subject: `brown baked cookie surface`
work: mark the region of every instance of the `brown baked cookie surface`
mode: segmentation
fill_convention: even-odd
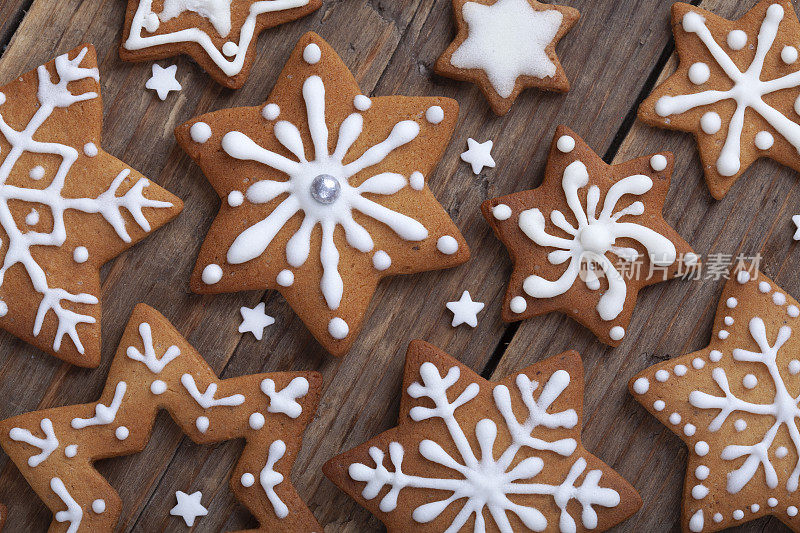
[[[369,98],[361,94],[351,73],[329,45],[312,32],[300,40],[266,103],[258,107],[226,109],[198,117],[175,129],[179,144],[199,165],[224,202],[202,246],[191,281],[193,292],[216,293],[269,288],[279,290],[325,349],[337,356],[346,353],[358,334],[374,290],[382,277],[447,268],[466,262],[470,254],[465,240],[425,183],[439,160],[457,121],[458,104],[449,98],[392,96]]]
[[[650,367],[630,380],[629,389],[634,398],[687,444],[689,454],[683,494],[682,523],[684,532],[716,531],[767,515],[775,516],[795,531],[800,531],[798,480],[800,476],[800,435],[798,431],[800,387],[800,311],[797,301],[751,265],[740,264],[723,289],[717,310],[710,344],[705,348]]]
[[[318,532],[322,529],[295,490],[289,478],[306,425],[312,420],[319,399],[322,381],[316,372],[281,372],[249,375],[220,380],[202,357],[160,313],[142,303],[135,308],[120,343],[99,402],[53,408],[12,417],[0,422],[0,444],[54,515],[50,531],[89,532],[114,531],[123,505],[117,492],[93,466],[93,461],[138,453],[147,445],[158,410],[166,409],[183,432],[199,445],[241,438],[247,442],[230,478],[230,489],[259,522],[260,527],[249,531]]]
[[[413,341],[408,348],[398,426],[331,460],[322,467],[326,477],[375,515],[393,532],[488,531],[603,531],[628,518],[642,506],[636,490],[605,463],[585,450],[581,442],[583,387],[583,369],[580,357],[574,350],[551,357],[495,383],[485,380],[454,358],[425,342]]]
[[[560,92],[569,91],[569,82],[555,51],[556,45],[578,20],[580,15],[576,9],[564,6],[542,3],[535,0],[452,0],[457,36],[435,63],[435,70],[438,74],[459,80],[475,82],[485,95],[493,111],[500,116],[507,113],[520,92],[530,87]]]
[[[0,88],[0,289],[0,327],[64,361],[84,367],[96,367],[100,361],[100,266],[173,218],[182,210],[182,201],[101,149],[102,109],[98,67],[94,48],[88,43],[29,72]]]
[[[166,58],[182,54],[190,55],[217,83],[233,89],[240,88],[245,82],[253,63],[259,34],[264,30],[302,17],[318,9],[323,4],[321,0],[223,0],[128,0],[124,29],[119,51],[121,59],[128,61],[146,61]]]
[[[604,343],[615,346],[621,343],[631,319],[638,292],[643,287],[678,276],[699,265],[699,257],[663,218],[661,213],[669,186],[674,157],[668,152],[639,158],[615,165],[608,165],[566,126],[559,126],[553,139],[542,185],[535,189],[488,200],[482,204],[483,215],[509,251],[514,266],[501,314],[505,321],[521,320],[555,311],[566,313],[589,329]]]
[[[672,24],[679,61],[678,70],[656,88],[640,107],[638,117],[650,125],[693,133],[697,141],[707,184],[713,197],[720,200],[754,161],[761,157],[769,157],[800,172],[800,101],[797,96],[800,85],[800,63],[798,59],[800,24],[791,1],[762,0],[738,20],[730,21],[698,7],[679,2],[672,5]]]

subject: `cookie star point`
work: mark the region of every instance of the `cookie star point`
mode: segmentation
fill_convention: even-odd
[[[196,519],[201,516],[206,516],[209,510],[201,504],[202,494],[199,490],[191,494],[184,493],[183,491],[176,491],[175,495],[178,503],[170,510],[170,515],[180,517],[184,520],[186,526],[190,527],[194,526]]]
[[[177,65],[172,65],[165,68],[155,63],[152,66],[152,74],[146,83],[145,88],[156,91],[161,101],[165,100],[170,91],[178,91],[182,90],[182,85],[176,80]]]

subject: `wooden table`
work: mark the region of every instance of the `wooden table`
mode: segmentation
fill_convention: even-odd
[[[585,329],[559,313],[509,325],[499,321],[499,309],[511,267],[507,255],[480,215],[479,204],[487,198],[535,187],[541,182],[546,153],[556,125],[568,124],[610,163],[668,149],[678,157],[664,216],[700,254],[763,255],[762,269],[797,298],[800,270],[791,266],[793,224],[790,219],[800,201],[797,174],[765,159],[753,165],[722,202],[713,201],[704,184],[695,145],[690,135],[649,128],[634,120],[638,104],[675,65],[669,21],[669,3],[662,0],[561,0],[581,11],[582,18],[557,49],[573,87],[566,96],[526,90],[505,118],[494,117],[476,86],[434,76],[431,66],[455,33],[448,0],[329,0],[310,17],[267,31],[260,37],[256,62],[246,86],[236,92],[219,87],[184,56],[159,63],[176,63],[183,90],[162,102],[143,87],[150,74],[150,63],[126,64],[117,57],[125,5],[123,0],[3,0],[0,4],[0,84],[88,40],[98,48],[105,115],[103,147],[181,197],[187,206],[179,218],[103,268],[103,362],[97,370],[69,367],[2,332],[0,339],[0,418],[36,409],[97,400],[127,318],[136,302],[149,303],[166,315],[223,377],[275,370],[318,370],[324,375],[325,391],[294,468],[293,481],[327,532],[381,531],[381,524],[324,478],[319,468],[327,459],[395,425],[405,350],[410,339],[421,338],[438,345],[487,377],[499,377],[572,347],[583,355],[587,381],[583,435],[587,447],[626,477],[641,493],[645,506],[617,531],[677,531],[686,452],[680,440],[641,408],[626,391],[627,378],[650,364],[706,346],[723,280],[673,281],[644,289],[623,344],[615,350],[601,344]],[[470,262],[453,270],[390,279],[379,286],[362,333],[347,357],[339,360],[325,354],[277,292],[247,292],[218,296],[191,295],[186,285],[200,245],[220,202],[201,172],[176,145],[171,132],[177,124],[206,111],[263,102],[297,39],[307,30],[317,31],[338,51],[367,94],[447,95],[461,103],[460,125],[429,185],[463,232],[474,254]],[[126,531],[185,530],[179,519],[168,516],[176,490],[201,490],[210,513],[197,523],[199,532],[253,527],[253,520],[228,490],[228,474],[242,448],[240,441],[209,447],[192,444],[164,412],[145,451],[138,455],[100,462],[99,467],[121,494],[125,506],[118,527]],[[8,531],[45,531],[52,517],[5,454],[0,454],[0,500],[9,506]],[[263,299],[276,321],[261,342],[237,332],[240,305],[252,306]],[[452,328],[444,303],[456,299],[464,289],[486,305],[477,328]],[[459,158],[468,137],[493,140],[497,167],[475,176]],[[754,1],[702,0],[699,5],[733,18],[749,9]],[[783,530],[778,519],[763,519],[741,527],[741,531]]]

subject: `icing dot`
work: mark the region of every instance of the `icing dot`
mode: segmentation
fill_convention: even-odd
[[[800,360],[794,359],[793,359],[788,363],[789,372],[793,375],[800,373]]]
[[[97,514],[101,514],[105,511],[106,507],[106,502],[102,499],[96,499],[92,502],[91,506],[93,512]]]
[[[4,93],[0,92],[0,105],[4,104],[6,100],[6,97]]]
[[[692,497],[697,500],[705,498],[709,494],[709,489],[701,484],[697,484],[692,489]]]
[[[193,124],[190,129],[190,135],[193,141],[199,143],[205,143],[211,137],[212,133],[210,126],[206,123],[201,121]]]
[[[707,64],[703,62],[696,62],[690,66],[688,73],[688,77],[691,82],[696,85],[700,85],[708,81],[710,74],[710,70]]]
[[[708,478],[710,471],[709,467],[704,465],[699,465],[695,470],[695,477],[700,480],[704,480]]]
[[[674,366],[674,372],[676,376],[684,376],[687,372],[687,367],[681,364]]]
[[[707,442],[701,440],[696,443],[694,447],[695,453],[701,457],[707,455],[709,452],[709,446]]]
[[[799,316],[800,314],[800,309],[798,309],[798,307],[794,305],[790,305],[787,309],[787,313],[790,317],[795,318]]]
[[[374,268],[379,271],[383,271],[387,269],[391,266],[391,258],[384,250],[379,250],[373,255],[372,260]]]
[[[646,393],[649,389],[649,379],[642,377],[636,380],[633,385],[633,390],[638,394],[642,394]]]
[[[732,514],[733,518],[737,520],[741,520],[744,516],[744,512],[742,510],[738,509],[736,510],[734,510]]]
[[[692,436],[694,435],[696,431],[696,427],[692,424],[686,424],[684,427],[684,434],[688,436]]]
[[[722,514],[718,512],[713,515],[713,520],[718,523],[722,521],[724,518]]]
[[[738,305],[738,301],[735,297],[730,297],[726,300],[726,304],[728,308],[734,308]]]
[[[43,167],[39,165],[35,165],[37,166],[32,167],[29,173],[29,177],[34,180],[39,180],[43,178],[45,174],[45,171]]]
[[[615,326],[613,327],[612,327],[609,333],[609,337],[613,340],[619,340],[623,338],[625,334],[625,329],[619,326]]]
[[[727,34],[727,43],[730,48],[734,50],[738,50],[743,49],[747,42],[747,35],[744,31],[740,30],[733,30]]]
[[[734,320],[731,316],[727,316],[723,318],[725,325],[729,326],[733,325],[734,321]]]
[[[758,288],[761,293],[766,293],[770,291],[770,287],[769,283],[762,281],[763,282],[759,282]]]
[[[235,56],[239,50],[239,46],[235,43],[231,41],[227,41],[229,42],[224,43],[222,47],[222,53],[229,57]]]
[[[666,382],[669,377],[669,372],[663,369],[659,369],[655,374],[655,379],[660,382]]]
[[[700,121],[700,125],[702,130],[707,134],[712,135],[718,132],[721,128],[721,118],[719,114],[712,111],[710,111],[703,114]]]
[[[791,517],[797,516],[798,512],[798,511],[797,507],[793,506],[789,506],[786,511],[787,515]]]
[[[724,340],[728,338],[729,334],[730,333],[726,330],[720,330],[718,333],[718,337],[722,340]]]
[[[558,150],[564,153],[568,153],[572,151],[575,147],[575,142],[574,138],[568,135],[562,135],[557,141],[556,145]]]
[[[458,243],[455,238],[449,235],[441,236],[437,241],[437,249],[442,253],[447,255],[451,255],[457,252],[458,248]]]
[[[774,138],[769,132],[765,131],[760,131],[755,135],[754,143],[757,148],[761,150],[766,150],[772,147],[774,143]]]
[[[83,150],[85,155],[89,157],[94,157],[98,155],[98,149],[96,145],[92,142],[89,142],[84,145]]]
[[[794,109],[797,114],[800,114],[800,96],[798,96],[794,103]]]
[[[444,113],[443,109],[439,106],[430,106],[426,111],[425,116],[427,121],[432,124],[437,124],[441,123],[444,118]]]
[[[31,209],[31,210],[28,214],[25,219],[26,224],[29,226],[33,226],[39,223],[39,214],[37,210],[35,209]]]
[[[6,315],[8,311],[8,307],[6,303],[5,302],[0,300],[0,317],[1,317]]]
[[[160,380],[156,380],[151,383],[150,389],[153,394],[158,395],[163,394],[167,389],[167,385],[164,381]]]
[[[510,218],[512,214],[512,210],[508,205],[504,204],[499,204],[492,208],[492,213],[494,217],[498,220],[506,220]]]
[[[511,299],[509,306],[511,311],[518,314],[524,312],[527,308],[527,302],[525,298],[520,296],[516,296]]]
[[[227,201],[230,207],[236,207],[241,206],[244,200],[244,196],[242,192],[238,191],[231,191],[227,197]]]
[[[742,419],[737,419],[734,423],[734,425],[735,429],[739,432],[744,431],[747,427],[747,423]]]
[[[157,15],[151,12],[144,18],[144,27],[148,32],[152,33],[156,31],[160,25],[160,21]]]
[[[89,257],[89,253],[86,247],[78,246],[73,251],[73,258],[76,263],[83,263],[87,261]]]
[[[279,272],[276,278],[277,284],[283,287],[287,287],[293,285],[294,281],[294,274],[290,270],[284,269]]]
[[[364,95],[358,95],[354,97],[354,106],[357,110],[361,111],[365,111],[369,109],[372,104],[371,99]]]
[[[249,423],[250,427],[254,430],[260,430],[264,426],[265,420],[264,416],[260,412],[255,412],[250,415],[249,419]]]
[[[750,279],[750,274],[748,271],[742,270],[743,271],[739,271],[737,275],[737,279],[738,283],[743,284],[747,283]]]
[[[203,282],[209,285],[214,284],[218,282],[222,279],[223,272],[220,266],[216,264],[208,264],[204,269],[201,277]]]
[[[772,296],[773,302],[777,305],[784,305],[786,302],[786,296],[783,294],[778,292],[774,292]]]
[[[64,452],[66,457],[71,458],[75,457],[77,454],[78,446],[73,444],[74,445],[69,445],[65,447],[65,451]]]
[[[209,419],[205,416],[199,416],[196,420],[196,426],[198,430],[202,433],[206,432],[209,426]]]
[[[713,362],[717,362],[722,359],[722,354],[720,351],[716,350],[712,350],[709,354],[709,359]]]
[[[244,473],[241,477],[241,484],[245,487],[249,487],[253,485],[255,480],[253,474],[249,473]]]
[[[756,376],[752,374],[746,374],[742,381],[744,387],[748,389],[752,389],[756,387],[758,383]]]
[[[307,63],[312,65],[318,63],[321,58],[321,51],[318,45],[314,43],[309,43],[305,48],[303,52],[303,58]]]
[[[760,509],[760,505],[755,503],[750,506],[751,513],[757,513]]]
[[[653,405],[653,408],[657,411],[662,411],[665,407],[665,402],[661,400],[656,400]]]
[[[772,497],[771,497],[767,500],[767,504],[771,507],[774,507],[778,505],[778,501],[776,498]]]
[[[342,319],[338,317],[335,317],[329,321],[328,327],[328,331],[330,335],[334,338],[339,340],[343,339],[348,335],[349,331],[349,327],[347,323]]]
[[[697,13],[692,11],[688,11],[683,17],[682,22],[683,29],[687,32],[693,33],[699,31],[703,26],[704,18]]]
[[[421,190],[424,186],[424,177],[422,173],[417,171],[413,171],[409,179],[409,182],[412,189],[417,190]]]
[[[120,440],[124,440],[128,438],[129,434],[129,431],[127,427],[123,426],[120,426],[116,428],[115,433],[116,438]]]
[[[775,454],[777,458],[785,458],[788,454],[788,450],[785,446],[781,446],[776,449],[776,450]]]
[[[791,64],[795,62],[798,58],[798,51],[796,47],[790,46],[784,46],[781,52],[781,58],[783,62],[787,64]]]
[[[669,420],[671,424],[676,425],[680,423],[682,418],[681,417],[679,413],[675,412],[674,412],[670,415]]]
[[[269,103],[263,108],[261,113],[264,118],[268,120],[274,120],[278,117],[280,113],[280,109],[278,105],[273,103]]]
[[[653,170],[657,172],[660,172],[666,169],[667,165],[667,158],[663,155],[657,154],[650,157],[650,165]]]
[[[692,360],[692,367],[698,370],[701,369],[705,366],[705,361],[699,357],[697,357]]]

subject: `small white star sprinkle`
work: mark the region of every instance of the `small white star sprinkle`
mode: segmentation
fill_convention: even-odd
[[[265,303],[263,301],[253,308],[241,307],[240,311],[242,318],[242,322],[237,330],[241,333],[249,332],[253,334],[257,340],[262,340],[264,328],[274,323],[275,319],[265,313]]]
[[[493,146],[493,141],[491,140],[481,143],[471,138],[468,138],[468,150],[461,154],[461,159],[471,165],[474,174],[478,174],[482,171],[484,167],[494,168],[496,164],[490,153]]]
[[[800,215],[792,215],[792,220],[797,228],[794,234],[793,239],[797,241],[798,240],[800,240]]]
[[[451,326],[455,327],[461,324],[466,324],[474,328],[477,326],[477,315],[484,307],[484,303],[472,301],[469,291],[464,290],[459,301],[449,302],[445,306],[454,314]]]
[[[190,495],[178,490],[176,493],[177,503],[170,511],[171,516],[179,516],[183,518],[187,526],[192,527],[195,521],[198,516],[204,516],[208,514],[208,510],[201,504],[202,493],[198,491]]]
[[[170,91],[180,91],[182,87],[175,77],[177,70],[177,65],[172,65],[166,68],[163,68],[156,64],[152,64],[152,76],[146,83],[146,89],[155,90],[162,101],[165,100]]]

